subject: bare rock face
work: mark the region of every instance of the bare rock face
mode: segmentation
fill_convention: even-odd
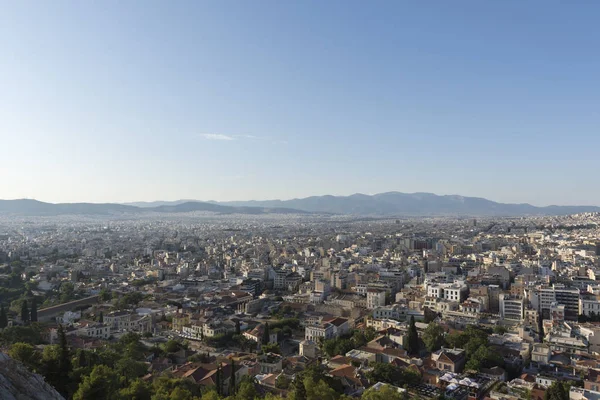
[[[31,372],[21,363],[12,359],[4,353],[0,353],[0,399],[5,400],[65,400],[52,386],[45,382],[42,376]]]

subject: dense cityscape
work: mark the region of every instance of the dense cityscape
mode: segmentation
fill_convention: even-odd
[[[30,217],[4,215],[0,221],[1,345],[5,354],[41,376],[64,398],[251,400],[258,396],[273,399],[292,396],[296,400],[364,398],[369,399],[490,399],[597,398],[600,394],[600,286],[597,281],[600,246],[600,214],[590,213],[551,217],[488,218],[446,217],[363,218],[327,215],[225,215],[193,213],[113,217],[81,216]],[[31,396],[53,397],[31,383]]]
[[[600,113],[600,2],[530,1],[185,0],[19,1],[3,1],[0,24],[0,141],[3,150],[0,165],[0,400],[600,400],[600,187],[591,180],[598,165]]]

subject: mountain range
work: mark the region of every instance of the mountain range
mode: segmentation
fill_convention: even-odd
[[[585,212],[600,212],[600,207],[592,206],[556,206],[538,207],[526,203],[516,204],[500,203],[482,198],[453,195],[437,195],[430,193],[413,193],[388,192],[373,195],[355,194],[348,196],[335,196],[327,195],[288,200],[242,201],[221,202],[188,200],[170,201],[140,202],[123,204],[69,203],[55,204],[26,199],[18,200],[0,200],[0,213],[27,215],[98,214],[102,215],[119,214],[162,213],[176,213],[202,211],[223,214],[292,214],[305,213],[394,216],[458,215],[465,216],[512,216],[535,215],[564,215]]]
[[[593,212],[600,211],[600,207],[592,206],[555,206],[539,207],[524,203],[518,204],[500,203],[477,197],[468,197],[457,195],[438,195],[430,193],[414,193],[387,192],[373,195],[355,194],[348,196],[314,196],[305,198],[288,200],[247,201],[222,202],[218,204],[238,206],[283,207],[303,210],[310,212],[324,212],[338,214],[378,215],[471,215],[510,216],[533,215],[563,215],[584,212]]]
[[[180,213],[201,211],[222,214],[249,214],[253,215],[266,214],[303,214],[308,212],[300,210],[292,210],[282,207],[278,208],[235,206],[230,206],[197,201],[179,202],[175,204],[163,204],[155,206],[147,207],[110,203],[61,203],[57,204],[28,199],[20,199],[16,200],[0,200],[0,214],[6,214],[28,216],[86,215],[118,215],[150,213]]]

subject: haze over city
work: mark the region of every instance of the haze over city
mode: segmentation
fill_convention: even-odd
[[[573,6],[548,1],[436,3],[383,1],[374,6],[358,1],[255,2],[50,2],[7,2],[0,17],[0,45],[4,54],[0,69],[0,134],[3,150],[1,199],[30,198],[53,202],[123,202],[184,199],[217,200],[284,199],[328,194],[341,195],[395,191],[478,196],[501,202],[574,205],[599,205],[600,189],[588,180],[597,163],[600,91],[597,73],[600,68],[598,19],[600,5]]]

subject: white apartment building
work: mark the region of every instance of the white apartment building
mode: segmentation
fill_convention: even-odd
[[[386,300],[386,291],[379,289],[367,289],[367,308],[372,309],[379,307],[385,306]]]
[[[447,300],[459,302],[463,302],[466,298],[466,296],[468,289],[467,285],[463,283],[456,282],[454,283],[436,283],[427,285],[427,296],[441,298]]]
[[[579,314],[582,314],[588,316],[593,312],[596,315],[600,315],[600,300],[598,296],[592,295],[582,295],[579,301]]]
[[[524,299],[515,297],[508,294],[503,293],[499,295],[500,309],[500,314],[501,318],[509,320],[520,321],[523,319],[524,313]]]
[[[530,290],[529,296],[533,307],[541,309],[544,316],[548,316],[553,303],[558,303],[565,306],[566,319],[575,319],[579,313],[579,307],[580,289],[568,287],[560,284],[556,284],[552,286],[541,286],[535,289]]]

